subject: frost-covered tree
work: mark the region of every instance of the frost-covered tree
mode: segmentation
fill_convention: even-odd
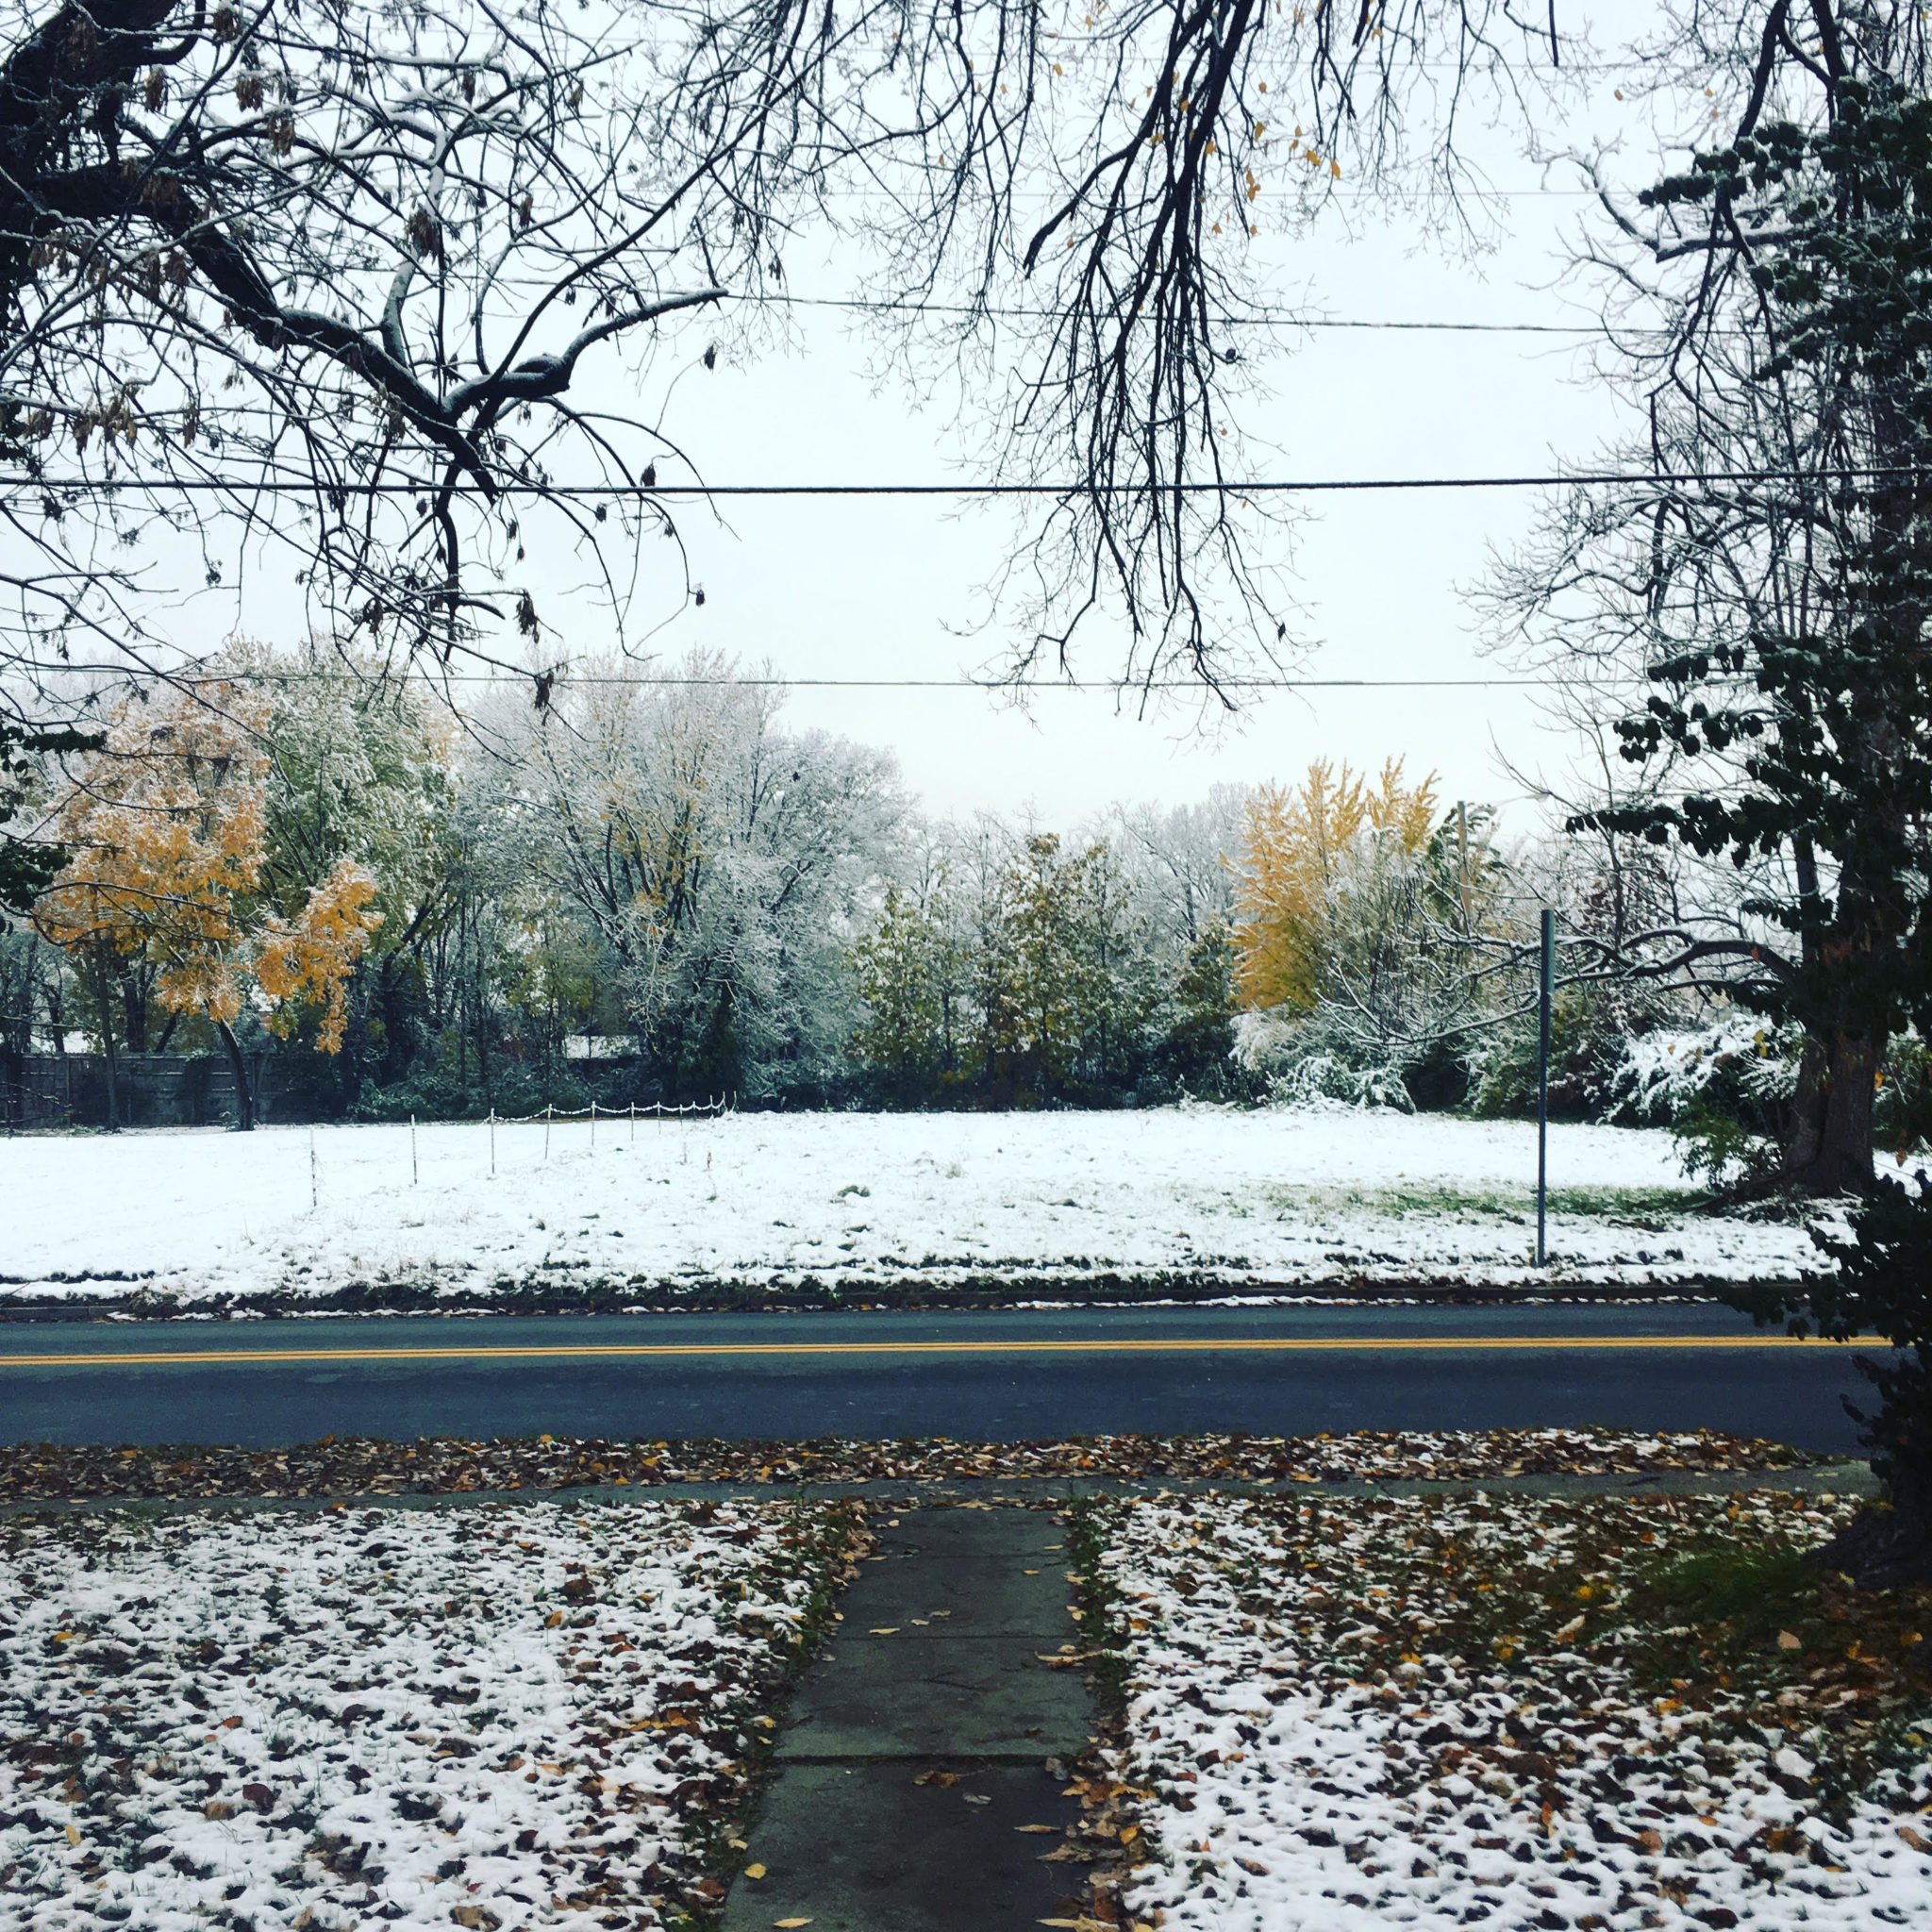
[[[845,953],[885,873],[905,807],[891,758],[822,733],[781,730],[772,691],[733,679],[731,663],[708,654],[686,660],[671,682],[640,682],[620,660],[560,685],[541,713],[511,712],[490,722],[506,759],[500,771],[476,767],[493,800],[498,837],[525,884],[588,925],[607,951],[626,1013],[658,1078],[671,1092],[813,1091],[837,1077],[853,1018]]]
[[[1506,873],[1491,843],[1491,814],[1481,808],[1440,816],[1432,779],[1409,783],[1399,760],[1390,760],[1376,779],[1318,762],[1296,790],[1264,789],[1250,805],[1238,895],[1238,988],[1248,1012],[1241,1025],[1242,1057],[1287,1091],[1402,1106],[1459,1101],[1470,1054],[1498,1004],[1492,976],[1485,971],[1484,943],[1497,935]]]
[[[36,927],[86,964],[104,1020],[111,1120],[116,1110],[110,980],[115,960],[141,958],[154,970],[157,996],[166,1008],[205,1017],[229,1053],[236,1082],[238,1128],[254,1126],[254,1098],[234,1024],[258,998],[275,1031],[291,1031],[304,1008],[320,1012],[316,1050],[334,1055],[342,1043],[346,984],[381,916],[371,908],[375,884],[359,865],[341,861],[305,893],[293,917],[284,919],[263,889],[268,777],[264,701],[236,687],[217,687],[192,698],[170,692],[148,704],[126,702],[115,712],[101,749],[88,756],[59,809],[57,826],[66,863],[33,906]]]

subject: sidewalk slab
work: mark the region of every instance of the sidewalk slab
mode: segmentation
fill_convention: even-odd
[[[1042,1918],[1077,1916],[1080,1866],[1041,1861],[1066,1840],[1062,1834],[1080,1808],[1041,1767],[960,1765],[958,1784],[917,1786],[918,1765],[906,1761],[789,1766],[752,1838],[752,1857],[767,1869],[763,1880],[735,1880],[719,1932],[767,1932],[781,1918],[809,1917],[813,1932],[1001,1932],[1001,1928],[1031,1928]],[[1052,1834],[1023,1832],[1020,1826],[1052,1825]]]
[[[1080,1810],[1046,1762],[1077,1757],[1094,1730],[1089,1689],[1078,1667],[1053,1669],[1046,1660],[1075,1637],[1061,1524],[1039,1508],[938,1508],[874,1521],[880,1542],[840,1602],[843,1620],[831,1648],[805,1675],[775,1757],[781,1774],[751,1835],[748,1863],[765,1867],[762,1878],[739,1877],[727,1900],[721,1932],[764,1932],[781,1919],[810,1919],[814,1932],[991,1932],[1078,1914],[1079,1866],[1047,1860]]]

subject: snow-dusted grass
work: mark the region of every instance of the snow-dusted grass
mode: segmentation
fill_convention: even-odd
[[[1119,1768],[1153,1855],[1125,1884],[1125,1919],[1174,1932],[1382,1932],[1383,1927],[1699,1928],[1932,1926],[1932,1821],[1913,1815],[1932,1798],[1932,1714],[1914,1626],[1932,1604],[1834,1598],[1794,1557],[1833,1521],[1829,1507],[1764,1497],[1560,1503],[1528,1498],[1157,1503],[1119,1507],[1098,1523],[1097,1607],[1119,1642],[1126,1710]]]
[[[824,1576],[824,1521],[792,1507],[535,1505],[443,1512],[150,1520],[121,1516],[11,1521],[0,1532],[0,1927],[37,1932],[118,1922],[158,1932],[180,1926],[542,1925],[590,1932],[617,1908],[637,1927],[661,1923],[699,1888],[709,1820],[742,1795],[742,1760],[759,1724],[759,1692],[781,1676]]]
[[[1553,1278],[1529,1267],[1535,1155],[1531,1125],[1386,1114],[1191,1108],[1143,1112],[1008,1115],[745,1115],[678,1124],[574,1124],[508,1127],[477,1125],[421,1126],[396,1126],[324,1127],[309,1129],[172,1131],[0,1141],[0,1280],[15,1297],[125,1295],[133,1284],[191,1299],[424,1289],[472,1297],[530,1287],[672,1292],[716,1284],[953,1282],[1020,1276],[1036,1285],[1109,1275],[1296,1286],[1440,1279],[1526,1284]],[[1790,1274],[1813,1253],[1802,1229],[1697,1215],[1665,1132],[1562,1124],[1551,1132],[1555,1278],[1632,1284]]]

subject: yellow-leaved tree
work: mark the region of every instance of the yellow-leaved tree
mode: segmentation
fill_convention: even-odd
[[[270,762],[263,741],[269,708],[257,693],[225,684],[125,701],[114,713],[104,746],[86,759],[60,809],[58,837],[69,860],[35,906],[34,922],[44,936],[75,954],[91,978],[104,1016],[114,960],[140,958],[156,968],[156,995],[169,1010],[206,1017],[229,1054],[236,1084],[238,1127],[254,1124],[255,1098],[234,1024],[253,999],[271,1028],[286,1038],[307,1008],[321,1008],[316,1050],[334,1055],[343,1042],[347,984],[382,914],[371,909],[377,885],[364,868],[339,863],[286,918],[262,890]],[[118,1119],[112,1025],[104,1022],[111,1118]]]
[[[1312,1011],[1329,976],[1336,914],[1366,840],[1386,841],[1411,858],[1425,849],[1435,829],[1436,797],[1434,774],[1413,786],[1404,780],[1404,760],[1390,759],[1376,779],[1318,759],[1298,788],[1265,787],[1257,792],[1245,814],[1245,852],[1237,897],[1237,990],[1242,1004],[1252,1008]]]

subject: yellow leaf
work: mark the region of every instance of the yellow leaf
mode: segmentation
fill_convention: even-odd
[[[1058,1835],[1057,1828],[1049,1824],[1032,1824],[1014,1828],[1020,1833],[1029,1834]]]
[[[1796,1651],[1802,1648],[1802,1641],[1796,1634],[1788,1630],[1780,1630],[1777,1635],[1777,1647],[1782,1651]]]
[[[767,1869],[763,1864],[755,1862],[744,1866],[742,1875],[749,1880],[759,1880],[766,1876]]]
[[[900,1626],[874,1626],[868,1634],[880,1635],[886,1635],[896,1634]]]
[[[75,1826],[70,1823],[65,1825],[66,1835],[70,1845],[78,1845],[81,1840],[81,1835]]]
[[[796,1928],[810,1924],[813,1921],[808,1917],[801,1917],[781,1918],[774,1922],[774,1925],[781,1932],[796,1932]]]

